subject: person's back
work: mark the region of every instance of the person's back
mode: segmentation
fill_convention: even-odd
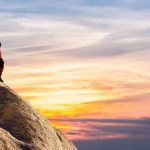
[[[2,56],[1,43],[0,44],[0,81],[3,82],[2,78],[1,78],[3,70],[4,70],[4,62]]]

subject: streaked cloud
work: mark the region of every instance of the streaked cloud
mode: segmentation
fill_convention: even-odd
[[[51,121],[57,121],[60,125],[61,123],[63,124],[68,123],[68,126],[70,126],[72,130],[71,131],[69,130],[68,132],[68,128],[63,128],[62,126],[63,131],[71,138],[75,141],[82,140],[93,140],[116,139],[141,139],[150,138],[149,131],[149,126],[150,122],[149,118],[137,119],[86,119],[82,118],[84,119],[56,119]],[[79,135],[80,133],[80,137]]]

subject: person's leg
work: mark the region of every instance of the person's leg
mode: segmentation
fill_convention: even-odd
[[[0,68],[0,82],[4,82],[3,81],[1,77],[2,76],[3,68]]]
[[[2,77],[1,79],[2,75],[4,68],[4,62],[2,58],[0,58],[0,81],[3,82]]]

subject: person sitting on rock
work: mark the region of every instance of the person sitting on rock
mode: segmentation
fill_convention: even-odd
[[[4,62],[2,56],[1,43],[0,44],[0,82],[3,82],[2,78],[1,78],[3,70],[4,70]]]

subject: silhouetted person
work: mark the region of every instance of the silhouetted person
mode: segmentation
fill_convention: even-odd
[[[2,78],[1,78],[3,70],[4,70],[4,62],[2,56],[1,43],[0,44],[0,82],[3,82]]]

